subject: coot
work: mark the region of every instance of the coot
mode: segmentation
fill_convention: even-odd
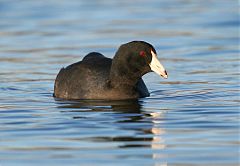
[[[56,78],[54,88],[54,96],[58,98],[69,99],[99,99],[112,100],[133,99],[150,96],[147,88],[141,77],[145,74],[149,72],[153,71],[165,78],[169,77],[168,76],[166,71],[157,58],[156,52],[153,46],[147,42],[141,41],[133,41],[128,43],[121,45],[117,51],[113,59],[108,58],[97,52],[92,52],[85,56],[82,61],[72,64],[66,67],[61,69]]]

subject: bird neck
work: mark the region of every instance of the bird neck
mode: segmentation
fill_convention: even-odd
[[[109,79],[112,87],[127,88],[134,88],[136,85],[139,79],[141,79],[141,74],[137,72],[132,71],[130,67],[122,60],[124,59],[119,59],[118,56],[115,56],[112,62],[111,70],[110,71],[110,75]]]
[[[135,87],[138,81],[141,77],[130,76],[127,74],[120,72],[121,73],[115,72],[110,74],[110,79],[109,79],[112,86],[115,87]]]

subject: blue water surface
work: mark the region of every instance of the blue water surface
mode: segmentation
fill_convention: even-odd
[[[215,165],[220,166],[236,166],[240,164],[239,157],[240,153],[239,144],[239,82],[239,5],[237,0],[210,0],[206,1],[194,0],[138,0],[134,1],[124,0],[119,1],[105,0],[101,1],[95,0],[87,1],[79,0],[43,0],[39,1],[15,0],[1,0],[0,6],[0,166],[40,166],[45,165],[58,166],[65,165],[74,166],[78,165],[85,166],[170,166],[174,165],[185,166]],[[169,78],[164,80],[154,73],[149,73],[143,77],[151,93],[150,97],[135,100],[119,101],[72,101],[56,100],[52,97],[54,80],[60,68],[80,60],[88,53],[92,51],[98,51],[109,57],[113,57],[118,47],[122,44],[134,40],[144,40],[154,45],[158,53],[159,58],[169,73]]]

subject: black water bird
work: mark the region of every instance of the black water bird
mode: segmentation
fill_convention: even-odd
[[[156,52],[153,46],[147,42],[141,41],[133,41],[128,43],[121,45],[117,51],[113,59],[105,57],[101,54],[96,52],[92,52],[85,56],[82,60],[78,62],[61,69],[56,78],[54,88],[54,97],[66,99],[97,99],[112,100],[133,99],[150,96],[148,90],[144,82],[141,77],[145,74],[149,72],[153,71],[165,78],[169,77],[168,76],[166,71],[157,58]]]

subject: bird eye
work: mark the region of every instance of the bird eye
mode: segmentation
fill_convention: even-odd
[[[139,54],[141,57],[147,56],[146,55],[145,51],[140,51]]]

